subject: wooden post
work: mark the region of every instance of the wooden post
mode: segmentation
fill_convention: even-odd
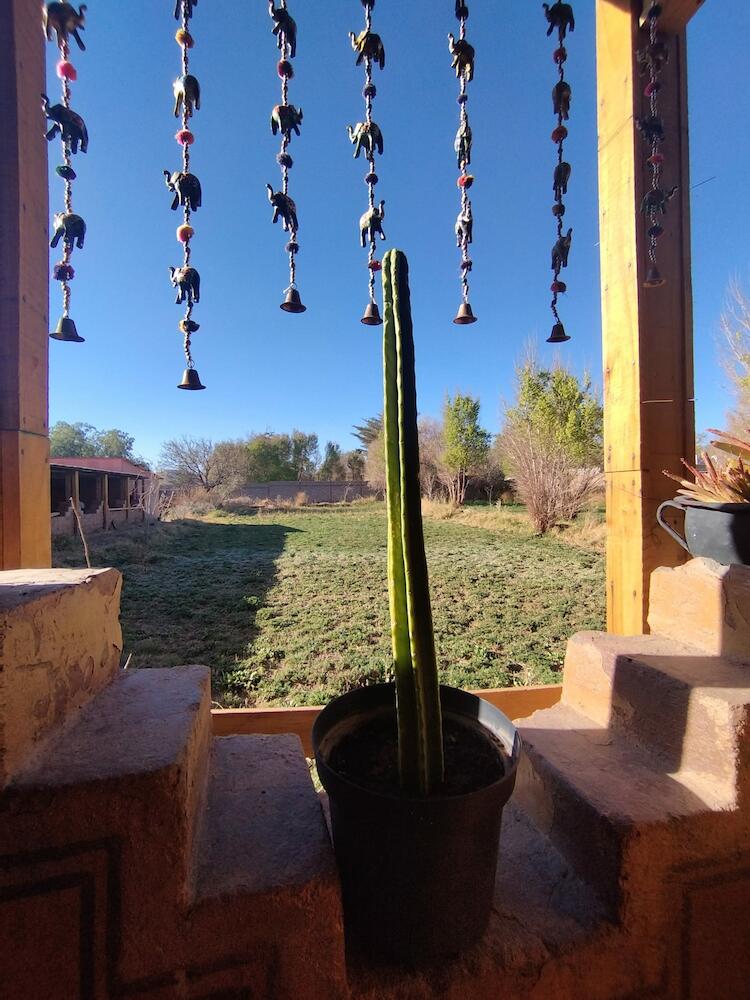
[[[73,536],[78,534],[77,518],[76,513],[79,517],[81,513],[80,502],[80,481],[79,472],[77,469],[72,471],[72,488],[71,492],[72,504],[74,512],[73,527]]]
[[[663,186],[679,185],[678,193],[668,206],[658,250],[658,265],[668,284],[661,288],[642,288],[647,258],[646,223],[640,212],[640,202],[650,183],[647,147],[634,127],[634,117],[649,113],[643,91],[646,79],[638,74],[636,52],[646,37],[638,28],[641,5],[637,0],[597,0],[597,54],[600,226],[605,420],[605,470],[607,482],[607,579],[608,629],[615,634],[639,634],[646,631],[650,574],[658,566],[682,563],[685,554],[655,523],[657,505],[674,494],[674,487],[661,470],[679,471],[681,457],[692,459],[695,451],[690,252],[686,49],[684,32],[669,37],[670,59],[663,72],[659,104],[666,132]]]
[[[103,497],[102,501],[103,515],[103,529],[108,530],[109,514],[109,491],[108,474],[104,472],[102,485]]]
[[[39,95],[45,91],[45,45],[41,26],[40,5],[23,0],[2,0],[3,49],[0,61],[0,305],[0,569],[49,567],[51,563],[50,483],[48,427],[48,241],[47,146]]]

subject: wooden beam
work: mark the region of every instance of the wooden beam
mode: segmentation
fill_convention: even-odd
[[[318,707],[296,708],[220,709],[212,711],[213,730],[214,736],[262,734],[267,735],[294,734],[300,737],[306,756],[313,756],[311,737],[313,724],[322,709]],[[560,684],[519,688],[497,689],[473,692],[478,696],[489,702],[502,711],[511,719],[525,718],[538,710],[550,707],[560,700],[562,689]]]
[[[689,21],[703,6],[705,0],[660,0],[662,11],[659,21],[659,30],[665,33],[678,34],[685,30]],[[641,25],[645,22],[647,13],[651,6],[653,0],[642,0]]]
[[[40,105],[40,94],[45,91],[45,45],[41,26],[39,5],[25,0],[2,0],[3,52],[0,61],[0,294],[0,570],[51,566],[51,537],[48,420],[48,248],[47,144],[44,138],[45,124]]]
[[[650,185],[646,146],[634,127],[634,117],[648,113],[643,78],[639,77],[635,54],[645,39],[638,26],[639,0],[597,0],[597,54],[600,232],[605,422],[605,470],[607,482],[607,589],[608,629],[615,634],[638,634],[647,631],[648,590],[651,571],[662,565],[672,566],[684,561],[684,553],[655,523],[657,504],[673,495],[674,487],[661,470],[680,471],[680,458],[695,456],[692,339],[692,304],[690,256],[686,46],[684,33],[669,39],[670,59],[664,71],[659,105],[666,132],[663,186],[679,185],[678,194],[669,204],[658,249],[658,266],[668,283],[662,288],[643,288],[647,256],[646,219],[640,212],[641,198]]]

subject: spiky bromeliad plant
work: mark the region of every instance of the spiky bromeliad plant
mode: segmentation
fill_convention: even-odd
[[[392,643],[396,688],[401,785],[408,793],[429,794],[443,779],[443,756],[441,708],[421,510],[413,330],[411,317],[407,259],[401,251],[391,249],[383,259],[384,320],[384,428],[386,460],[388,536],[388,577]]]
[[[665,470],[665,475],[679,483],[682,488],[677,492],[691,500],[706,503],[750,503],[750,439],[744,440],[723,431],[712,429],[708,432],[716,435],[718,440],[712,441],[712,446],[733,457],[725,466],[717,465],[706,452],[702,453],[706,470],[696,469],[683,460],[683,465],[694,478],[694,483]]]

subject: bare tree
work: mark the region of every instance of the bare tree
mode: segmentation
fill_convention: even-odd
[[[742,289],[738,280],[734,279],[730,283],[727,298],[727,303],[720,320],[721,341],[719,345],[720,359],[723,368],[729,380],[734,397],[734,411],[728,415],[728,424],[731,430],[740,431],[750,427],[750,301]]]
[[[420,477],[422,495],[429,500],[434,500],[441,491],[441,457],[444,449],[443,432],[441,423],[433,418],[423,417],[419,421]]]
[[[513,475],[518,492],[527,509],[529,516],[536,531],[543,534],[560,522],[574,519],[604,487],[603,473],[599,468],[581,468],[576,466],[566,452],[558,443],[524,423],[517,422],[506,426],[501,438],[501,450]]]
[[[160,465],[171,485],[179,489],[183,489],[198,486],[208,492],[222,482],[214,446],[210,439],[200,439],[185,436],[164,442],[160,458]]]

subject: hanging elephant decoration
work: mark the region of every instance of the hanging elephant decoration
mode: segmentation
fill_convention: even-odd
[[[356,65],[365,65],[365,85],[362,93],[365,101],[365,116],[364,121],[346,127],[354,150],[354,158],[358,159],[363,151],[368,163],[368,171],[365,177],[368,193],[368,208],[360,218],[359,227],[361,247],[368,247],[368,272],[369,300],[361,320],[364,325],[373,326],[381,325],[382,321],[375,295],[376,275],[382,266],[376,255],[376,241],[386,239],[382,226],[385,213],[385,202],[381,200],[377,205],[375,199],[375,187],[379,180],[376,171],[376,155],[382,155],[384,146],[382,131],[373,119],[373,101],[377,93],[373,78],[373,68],[376,63],[382,71],[385,66],[385,49],[381,37],[372,30],[372,13],[376,0],[361,0],[365,13],[365,28],[358,35],[353,32],[348,33],[352,48],[357,55]]]
[[[572,228],[563,229],[563,219],[566,209],[563,198],[567,193],[572,170],[571,164],[564,159],[564,144],[569,132],[564,122],[569,120],[572,95],[571,87],[565,79],[564,66],[567,59],[567,50],[565,44],[566,34],[575,30],[574,12],[570,4],[557,0],[551,5],[544,2],[543,7],[548,26],[547,37],[557,31],[557,44],[552,56],[557,67],[558,79],[552,91],[553,114],[557,117],[557,125],[550,136],[557,147],[557,162],[553,175],[553,186],[554,202],[552,210],[556,223],[556,241],[552,248],[551,265],[553,273],[551,308],[555,322],[547,343],[562,343],[570,339],[559,316],[558,307],[558,297],[567,291],[567,286],[560,276],[562,268],[567,268],[572,239]]]
[[[61,103],[52,105],[47,94],[42,94],[42,109],[47,120],[51,123],[45,137],[50,143],[59,136],[61,145],[62,163],[56,167],[56,173],[64,182],[64,211],[56,213],[53,220],[53,235],[49,246],[54,249],[62,240],[62,258],[52,268],[52,278],[60,282],[62,291],[62,314],[50,338],[64,342],[83,342],[70,315],[71,291],[70,283],[75,276],[72,258],[74,248],[83,249],[86,226],[83,218],[73,212],[73,183],[77,176],[72,164],[72,157],[80,152],[86,154],[89,141],[88,130],[82,117],[71,109],[71,83],[77,81],[77,70],[70,60],[70,37],[75,40],[80,50],[86,50],[80,34],[85,28],[86,5],[81,5],[77,11],[72,4],[65,2],[50,2],[43,5],[43,28],[46,38],[51,42],[54,36],[60,57],[55,68],[61,83]]]
[[[636,53],[641,73],[649,76],[643,95],[649,100],[649,112],[647,116],[636,118],[635,124],[649,150],[647,161],[651,174],[651,186],[642,199],[641,211],[646,217],[648,247],[646,273],[642,284],[647,288],[658,288],[666,283],[657,266],[657,243],[664,230],[658,216],[666,214],[667,204],[677,192],[676,186],[666,191],[662,186],[661,170],[665,159],[659,147],[665,140],[664,126],[659,113],[658,98],[661,88],[660,75],[669,58],[669,49],[658,30],[659,20],[662,10],[661,5],[653,0],[646,14],[646,27],[648,31],[648,43]]]
[[[190,120],[201,107],[201,91],[198,79],[190,73],[189,52],[194,46],[194,39],[190,31],[190,23],[197,0],[176,0],[174,15],[180,25],[174,37],[181,51],[181,73],[174,83],[174,117],[180,119],[180,127],[174,137],[182,149],[182,168],[176,172],[163,171],[167,188],[174,196],[171,206],[172,210],[182,209],[182,222],[176,230],[176,236],[183,249],[183,266],[169,268],[171,285],[177,289],[176,304],[185,306],[184,315],[177,325],[182,336],[186,367],[177,388],[187,390],[204,390],[193,360],[191,338],[200,326],[192,317],[194,307],[200,300],[200,274],[191,263],[192,250],[191,243],[193,237],[192,214],[200,208],[202,201],[202,189],[199,179],[191,171],[191,147],[195,140]]]
[[[459,173],[457,183],[460,193],[460,210],[456,220],[455,230],[457,246],[461,253],[460,276],[462,300],[453,322],[459,325],[468,325],[477,321],[469,301],[469,275],[474,265],[469,251],[473,240],[473,214],[469,191],[475,179],[469,172],[471,162],[473,137],[469,120],[467,85],[474,77],[475,51],[466,39],[466,25],[469,15],[468,4],[455,0],[455,15],[459,22],[459,35],[456,39],[451,32],[448,36],[448,44],[454,70],[459,83],[459,124],[454,143]]]
[[[271,185],[267,184],[268,196],[273,209],[272,223],[281,220],[282,228],[288,238],[284,249],[288,256],[289,284],[285,291],[285,297],[280,307],[284,312],[299,314],[306,311],[296,285],[296,259],[300,249],[298,238],[298,219],[295,201],[289,196],[289,172],[293,165],[293,159],[289,152],[292,134],[299,136],[303,118],[303,110],[289,103],[289,80],[295,75],[291,61],[296,56],[297,40],[297,26],[287,7],[287,0],[279,0],[278,7],[273,0],[268,0],[269,14],[273,22],[273,31],[281,57],[277,65],[277,73],[281,80],[281,103],[273,108],[270,121],[272,134],[281,136],[280,150],[276,158],[281,170],[282,182],[280,190],[275,192]]]

